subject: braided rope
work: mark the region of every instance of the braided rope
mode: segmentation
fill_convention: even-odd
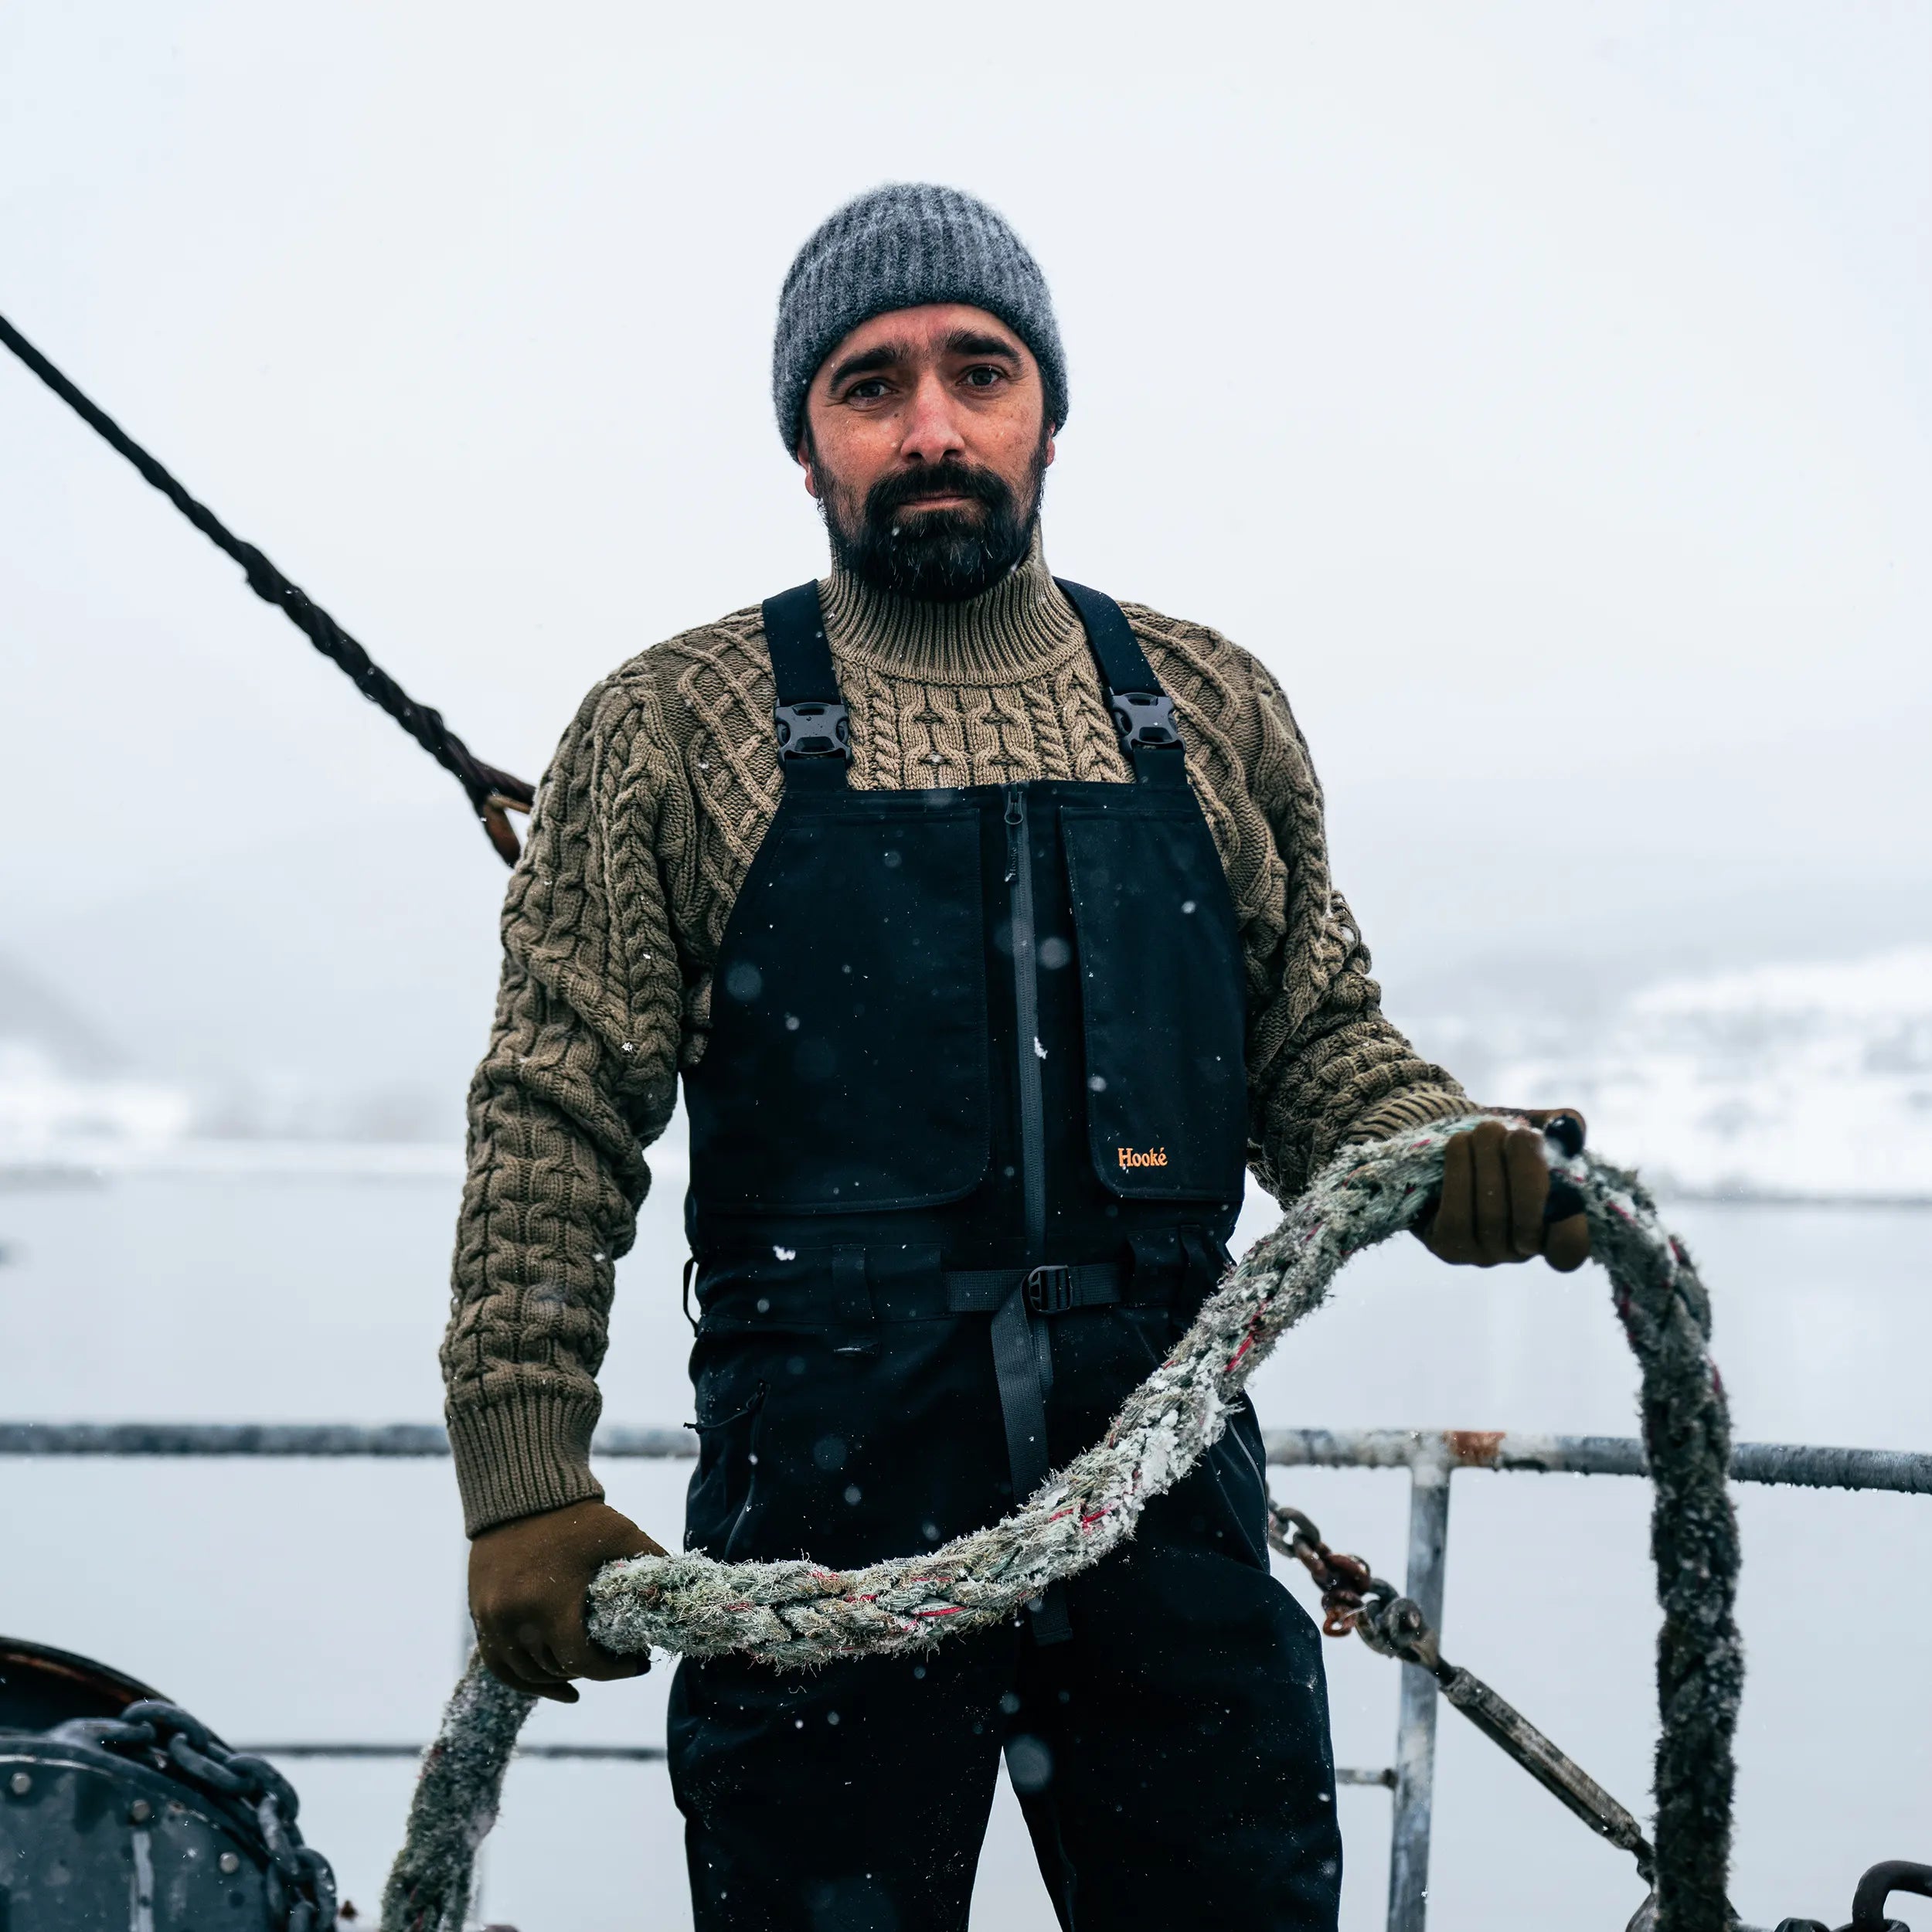
[[[606,1566],[590,1587],[590,1630],[597,1641],[620,1653],[661,1648],[694,1659],[740,1652],[782,1667],[931,1648],[948,1634],[1012,1618],[1047,1585],[1091,1566],[1131,1536],[1145,1505],[1188,1474],[1221,1434],[1247,1381],[1283,1333],[1321,1304],[1348,1258],[1409,1226],[1440,1183],[1443,1148],[1464,1121],[1447,1121],[1339,1156],[1212,1295],[1175,1350],[1128,1399],[1102,1440],[1045,1483],[1013,1515],[922,1556],[838,1573],[803,1561],[724,1564],[698,1555],[632,1559]],[[1563,1159],[1553,1151],[1552,1170],[1577,1186],[1641,1374],[1644,1432],[1655,1485],[1652,1542],[1664,1617],[1658,1657],[1662,1733],[1656,1755],[1658,1932],[1724,1932],[1735,1727],[1743,1666],[1733,1614],[1739,1544],[1726,1485],[1730,1440],[1722,1388],[1708,1353],[1709,1302],[1689,1260],[1634,1177],[1586,1155]],[[473,1658],[424,1760],[404,1842],[385,1891],[383,1932],[461,1932],[475,1849],[492,1825],[516,1733],[534,1701],[499,1684]]]
[[[478,760],[434,708],[419,704],[369,656],[366,648],[253,546],[240,539],[5,318],[0,315],[0,341],[172,504],[192,525],[242,567],[248,585],[259,597],[281,608],[319,651],[352,680],[362,695],[398,723],[463,786],[477,817],[505,863],[514,863],[519,854],[518,840],[505,815],[506,809],[528,810],[535,795],[529,783]]]

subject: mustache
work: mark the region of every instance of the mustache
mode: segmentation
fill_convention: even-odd
[[[994,511],[1002,509],[1010,503],[1012,493],[1005,481],[992,471],[949,460],[927,468],[898,471],[879,480],[868,493],[865,505],[867,519],[876,526],[887,523],[897,512],[936,498],[955,497],[981,503]]]

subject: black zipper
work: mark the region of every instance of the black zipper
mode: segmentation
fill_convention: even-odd
[[[1016,1012],[1018,1091],[1026,1260],[1029,1267],[1045,1261],[1046,1204],[1043,1085],[1039,1040],[1039,998],[1032,861],[1028,838],[1026,790],[1022,784],[1007,786],[1005,818],[1007,835],[1011,933]]]

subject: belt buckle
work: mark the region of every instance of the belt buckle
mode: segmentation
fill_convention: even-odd
[[[1074,1306],[1074,1287],[1073,1267],[1066,1264],[1046,1264],[1032,1269],[1025,1278],[1024,1287],[1028,1306],[1035,1314],[1053,1315],[1066,1311]]]

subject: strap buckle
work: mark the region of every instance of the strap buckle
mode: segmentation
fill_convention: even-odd
[[[1111,692],[1111,713],[1127,752],[1148,749],[1179,748],[1181,741],[1172,699],[1159,692],[1128,691]]]
[[[1033,1268],[1027,1275],[1023,1284],[1028,1308],[1038,1315],[1054,1315],[1066,1311],[1075,1305],[1075,1289],[1073,1267],[1066,1264],[1047,1264]]]
[[[850,760],[849,709],[843,701],[835,699],[774,705],[774,717],[781,760],[793,760],[835,757]]]

